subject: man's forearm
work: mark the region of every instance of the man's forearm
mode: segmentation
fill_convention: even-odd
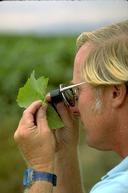
[[[50,179],[45,178],[41,178],[41,175],[40,177],[38,173],[38,177],[39,178],[35,178],[38,180],[34,180],[31,185],[27,188],[25,189],[24,193],[53,193],[54,184],[56,184],[56,180],[52,178],[53,179],[49,178]],[[47,163],[47,167],[45,164],[45,168],[43,165],[37,165],[32,168],[37,172],[41,172],[44,176],[44,173],[53,174],[54,172],[54,164],[53,162],[48,164]],[[28,165],[28,168],[32,167]],[[36,176],[37,176],[37,175],[33,175]]]
[[[70,151],[66,150],[68,151],[62,154],[64,155],[60,156],[61,155],[56,156],[55,165],[55,172],[57,176],[57,185],[53,191],[55,193],[84,193],[84,188],[82,186],[80,173],[78,157],[77,154],[77,150]]]
[[[25,190],[24,193],[52,193],[53,191],[53,185],[51,183],[44,181],[36,181],[30,188]]]

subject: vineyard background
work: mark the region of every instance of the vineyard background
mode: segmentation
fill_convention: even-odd
[[[0,126],[1,124],[0,131],[0,192],[5,193],[12,193],[23,192],[22,183],[22,175],[24,170],[26,166],[22,158],[18,149],[15,144],[13,139],[13,135],[23,110],[18,107],[16,103],[16,98],[18,90],[25,82],[30,75],[33,70],[35,70],[37,77],[43,75],[50,78],[50,83],[49,81],[50,88],[55,88],[61,83],[69,82],[72,78],[72,72],[73,62],[76,50],[75,46],[76,36],[69,36],[45,37],[30,35],[7,35],[1,34],[0,37]],[[90,189],[100,178],[104,174],[120,161],[120,159],[116,154],[109,152],[101,152],[90,148],[86,146],[85,141],[85,135],[82,130],[80,133],[80,138],[79,153],[82,176],[83,176],[83,182],[88,193]]]

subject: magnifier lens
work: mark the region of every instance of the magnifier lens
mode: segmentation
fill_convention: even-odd
[[[64,98],[64,103],[69,106],[75,106],[77,97],[77,88],[70,88],[62,92],[63,100]],[[65,86],[67,85],[62,85],[62,87],[61,88],[67,87]]]

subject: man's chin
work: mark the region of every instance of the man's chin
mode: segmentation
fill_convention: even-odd
[[[91,140],[87,137],[86,138],[86,142],[89,147],[102,151],[109,151],[113,150],[109,148],[104,145],[99,143],[99,142]]]

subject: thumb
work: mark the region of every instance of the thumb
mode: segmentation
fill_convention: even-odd
[[[37,123],[37,127],[42,129],[44,130],[42,131],[47,130],[49,129],[46,115],[47,107],[47,105],[42,105],[44,106],[41,106],[37,112],[36,119]]]

